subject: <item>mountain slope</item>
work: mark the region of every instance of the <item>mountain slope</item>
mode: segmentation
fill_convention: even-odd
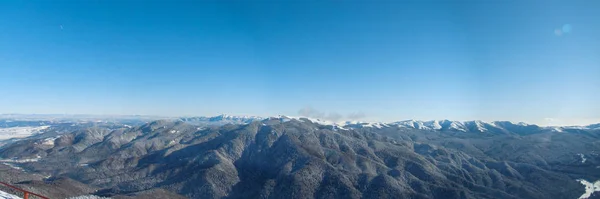
[[[496,140],[525,146],[551,136],[566,140],[572,139],[579,140],[596,134],[584,134],[512,133],[488,135],[467,133],[460,131],[442,131],[446,127],[454,127],[446,121],[438,122],[440,129],[420,129],[395,126],[376,126],[352,129],[342,129],[305,120],[272,118],[246,124],[204,128],[180,121],[160,120],[136,127],[113,130],[101,128],[87,128],[61,135],[51,141],[41,138],[20,141],[0,149],[0,157],[17,160],[32,159],[37,160],[13,164],[29,171],[54,177],[68,177],[89,185],[103,188],[96,193],[107,196],[137,192],[148,189],[161,188],[193,198],[450,198],[574,198],[584,193],[584,187],[574,179],[583,176],[584,169],[573,175],[573,167],[568,168],[564,158],[557,158],[555,163],[550,164],[553,156],[547,155],[552,148],[535,150],[523,148],[523,153],[532,156],[523,160],[505,155],[513,152],[509,146],[490,144]],[[588,164],[596,164],[597,158],[590,155]],[[514,128],[507,124],[496,124],[502,128]],[[460,127],[466,129],[472,128],[468,124]],[[562,164],[563,168],[557,168],[556,164]],[[600,177],[594,173],[588,177]]]

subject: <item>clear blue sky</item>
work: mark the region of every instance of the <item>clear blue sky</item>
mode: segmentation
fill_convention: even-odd
[[[600,122],[600,3],[600,1],[399,1],[395,3],[379,1],[289,1],[252,3],[248,1],[16,1],[0,1],[0,113],[135,114],[162,115],[213,115],[221,113],[251,115],[298,115],[300,108],[324,115],[365,115],[361,120],[391,121],[408,119],[505,120],[539,123],[549,122],[570,124],[593,121]]]

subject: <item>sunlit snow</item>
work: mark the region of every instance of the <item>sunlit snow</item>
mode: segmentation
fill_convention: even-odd
[[[34,134],[40,133],[43,130],[47,129],[50,126],[41,126],[37,127],[16,127],[4,128],[0,128],[0,140],[2,140],[14,138],[22,138],[30,136]]]
[[[1,191],[0,191],[0,199],[20,199],[22,198],[17,196]]]
[[[3,164],[10,167],[14,169],[23,171],[23,169],[11,163],[8,163],[4,162],[1,164]]]
[[[585,199],[589,198],[592,194],[592,193],[600,191],[600,180],[597,181],[593,183],[587,181],[582,179],[578,179],[577,181],[578,181],[585,186],[585,193],[580,196],[579,199]]]
[[[584,154],[578,154],[581,158],[581,163],[585,163],[587,159],[585,158]]]
[[[475,121],[476,127],[478,131],[482,132],[486,132],[487,130],[484,126],[484,122],[477,120],[479,121]]]
[[[4,159],[0,160],[0,162],[15,163],[19,163],[36,162],[40,160],[38,159],[42,158],[38,155],[37,157],[36,155],[36,158],[17,159]]]
[[[43,140],[40,144],[50,146],[54,146],[55,140],[59,138],[61,136],[57,136],[55,137],[47,138]]]

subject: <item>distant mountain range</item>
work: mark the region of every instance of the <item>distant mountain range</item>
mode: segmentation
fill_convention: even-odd
[[[192,124],[209,125],[213,125],[234,124],[245,124],[250,123],[254,121],[260,121],[266,119],[262,117],[250,116],[233,116],[222,114],[224,115],[220,115],[212,117],[184,117],[178,118],[176,119],[182,121],[187,122]]]
[[[93,115],[45,114],[0,114],[0,128],[5,127],[9,123],[13,123],[22,122],[24,126],[32,125],[36,122],[49,123],[76,123],[95,122],[99,123],[131,121],[142,122],[148,122],[162,119],[171,120],[178,120],[190,123],[215,125],[230,124],[240,124],[249,123],[253,121],[259,121],[270,118],[296,119],[305,118],[317,123],[325,125],[334,125],[344,127],[385,127],[394,126],[428,130],[442,130],[475,131],[486,132],[486,127],[493,128],[499,126],[540,126],[521,122],[515,123],[507,121],[501,121],[485,122],[480,120],[470,121],[434,120],[425,121],[415,120],[409,120],[385,123],[381,122],[372,122],[350,121],[334,122],[318,119],[306,117],[298,117],[281,115],[272,117],[248,116],[240,116],[223,114],[215,116],[172,117],[136,115]],[[600,123],[594,124],[580,126],[548,126],[542,128],[567,129],[593,129],[600,128]]]
[[[600,130],[597,125],[578,127],[542,127],[523,123],[471,121],[463,122],[445,120],[423,121],[404,121],[387,123],[348,122],[336,123],[307,118],[280,116],[267,118],[220,115],[215,117],[185,117],[150,121],[140,120],[134,125],[131,118],[120,124],[118,120],[108,122],[103,120],[83,122],[44,123],[47,127],[26,138],[14,139],[0,147],[0,179],[54,198],[61,198],[92,194],[111,197],[164,198],[451,198],[557,198],[599,197],[594,186],[600,179]],[[6,124],[19,121],[10,120]]]
[[[514,123],[507,121],[496,121],[492,122],[474,121],[464,121],[436,120],[426,121],[406,120],[408,121],[403,121],[388,123],[346,122],[339,126],[345,127],[352,127],[356,128],[365,127],[379,128],[392,127],[410,128],[424,130],[452,131],[469,132],[477,132],[508,133],[512,132],[521,133],[531,133],[539,131],[554,131],[561,132],[566,130],[587,129],[596,129],[600,128],[600,124],[595,124],[584,126],[556,126],[544,127],[532,124],[520,123]]]
[[[279,118],[283,121],[294,119],[305,119],[318,124],[335,126],[335,127],[343,129],[354,128],[405,128],[423,130],[448,131],[465,132],[492,133],[500,134],[505,133],[528,134],[540,132],[551,131],[560,132],[587,129],[600,129],[600,124],[593,124],[585,126],[551,126],[545,127],[521,122],[517,123],[506,121],[502,121],[486,122],[478,120],[474,121],[467,121],[433,120],[428,121],[410,120],[386,123],[378,122],[358,122],[354,121],[338,122],[332,122],[309,118],[283,116],[273,117],[274,118]],[[255,121],[262,120],[262,118],[259,118]]]

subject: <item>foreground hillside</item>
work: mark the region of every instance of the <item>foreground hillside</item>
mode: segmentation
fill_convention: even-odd
[[[447,128],[410,128],[398,125],[349,125],[345,126],[325,125],[305,119],[272,118],[243,124],[227,124],[223,126],[206,127],[180,121],[159,120],[135,127],[114,129],[97,127],[85,127],[64,133],[41,136],[12,143],[1,148],[0,153],[3,163],[30,175],[44,176],[32,182],[14,177],[11,181],[47,194],[53,194],[43,187],[56,181],[81,187],[76,195],[90,194],[121,197],[152,193],[165,198],[181,197],[198,198],[580,198],[586,191],[579,179],[593,182],[600,179],[599,132],[593,129],[550,130],[533,126],[527,127],[504,124],[493,124],[497,130],[481,131],[481,128],[465,126],[462,130]]]

